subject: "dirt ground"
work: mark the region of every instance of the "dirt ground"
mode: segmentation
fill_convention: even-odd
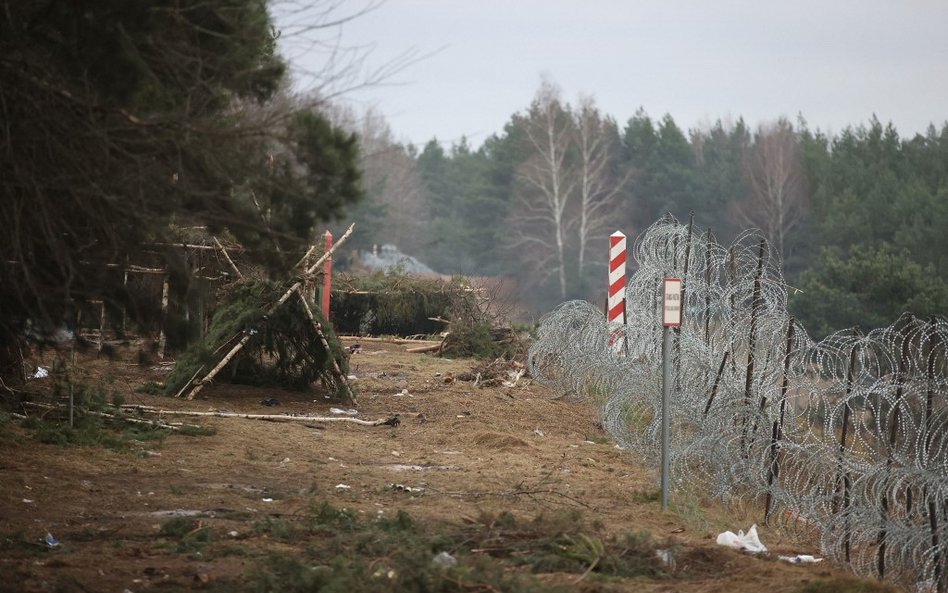
[[[647,530],[658,544],[674,551],[676,572],[660,579],[611,580],[608,590],[778,593],[805,590],[809,583],[846,574],[828,562],[817,565],[792,565],[774,560],[778,554],[817,553],[815,547],[762,527],[759,534],[772,553],[766,558],[748,556],[714,544],[716,534],[725,529],[745,529],[755,520],[676,496],[672,511],[662,512],[656,499],[657,473],[617,447],[599,427],[593,405],[563,399],[524,376],[513,387],[489,386],[458,380],[478,363],[405,352],[407,345],[384,342],[362,342],[362,352],[351,356],[351,370],[358,393],[358,418],[371,420],[399,415],[400,426],[368,427],[345,423],[272,422],[214,417],[187,419],[217,429],[212,436],[171,435],[159,442],[145,440],[126,451],[40,444],[24,429],[9,424],[0,459],[0,590],[138,592],[200,589],[212,583],[239,583],[258,550],[277,550],[291,555],[296,548],[251,528],[265,517],[292,517],[323,501],[365,517],[391,516],[401,509],[431,529],[473,521],[480,516],[505,510],[524,521],[543,513],[576,510],[611,534]],[[318,395],[221,384],[208,388],[193,402],[135,392],[144,380],[161,380],[162,368],[119,361],[88,360],[82,365],[89,377],[105,381],[128,403],[183,410],[332,415],[329,404]],[[216,542],[245,549],[243,554],[183,554],[167,545],[161,527],[172,517],[194,517]],[[551,580],[585,591],[593,579],[552,574]],[[48,532],[59,542],[53,548],[42,542]],[[275,397],[280,404],[267,408],[260,401]]]

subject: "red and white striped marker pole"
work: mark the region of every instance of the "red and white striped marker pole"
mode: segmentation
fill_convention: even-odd
[[[330,311],[330,297],[331,287],[332,265],[332,258],[331,256],[324,261],[322,301],[321,306],[323,315],[328,322]],[[324,248],[327,253],[332,249],[333,239],[331,232],[327,230],[324,236]]]
[[[626,282],[626,262],[627,258],[626,237],[622,232],[618,231],[610,235],[609,284],[607,306],[607,322],[612,323],[619,323],[624,325],[626,321],[625,294]],[[617,339],[618,335],[611,335],[610,344],[615,352],[622,351],[623,340]]]

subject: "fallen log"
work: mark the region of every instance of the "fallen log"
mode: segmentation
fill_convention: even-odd
[[[329,417],[302,415],[298,416],[291,416],[283,414],[249,414],[229,412],[207,411],[207,412],[159,409],[146,406],[124,405],[122,409],[133,409],[141,412],[162,415],[238,418],[274,421],[301,422],[343,422],[366,426],[396,426],[400,424],[399,416],[395,415],[389,418],[371,421],[348,417]]]
[[[432,344],[416,347],[406,349],[405,351],[409,353],[420,353],[435,352],[441,350],[444,342],[438,342]]]
[[[440,340],[419,339],[374,337],[342,336],[337,336],[341,340],[359,342],[368,342],[389,343],[398,345],[409,344],[431,344],[435,343],[440,344]]]
[[[136,424],[143,424],[148,426],[176,431],[180,430],[182,426],[173,425],[165,422],[160,419],[152,420],[148,420],[123,416],[119,416],[115,414],[91,410],[83,410],[81,413],[99,417]],[[40,403],[41,402],[22,402],[20,405],[47,410],[68,411],[68,407],[64,405]],[[16,415],[24,418],[26,416]]]

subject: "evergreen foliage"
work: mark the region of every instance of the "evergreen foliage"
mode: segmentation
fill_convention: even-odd
[[[907,249],[897,250],[884,243],[877,247],[854,244],[843,257],[828,247],[822,250],[814,267],[802,273],[800,287],[803,291],[792,299],[793,313],[808,322],[806,326],[811,335],[821,338],[842,327],[860,326],[865,329],[883,328],[906,311],[923,317],[948,312],[948,282],[936,273],[933,265],[923,266],[913,260]]]
[[[340,131],[311,106],[285,98],[286,66],[276,51],[276,36],[265,0],[160,0],[155,2],[0,0],[0,161],[0,252],[0,343],[16,342],[18,325],[29,317],[58,325],[64,318],[72,322],[82,301],[104,298],[113,304],[127,302],[121,275],[106,266],[135,261],[150,244],[173,241],[170,225],[205,225],[216,235],[226,229],[270,269],[285,269],[299,247],[311,241],[316,223],[339,213],[342,206],[360,198],[356,140],[351,133]]]
[[[462,320],[470,323],[481,318],[477,308],[476,295],[463,278],[456,277],[449,280],[415,278],[396,272],[386,274],[380,272],[365,277],[335,278],[331,309],[332,321],[338,332],[354,335],[432,335],[445,329],[445,323],[431,318],[439,318],[447,321]]]

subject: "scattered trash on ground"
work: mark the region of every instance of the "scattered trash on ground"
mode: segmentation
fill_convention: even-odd
[[[431,564],[434,567],[441,570],[446,570],[457,566],[458,562],[456,558],[450,554],[444,551],[442,551],[433,557]]]
[[[343,483],[339,483],[334,487],[338,490],[351,490],[351,486]]]
[[[49,369],[45,367],[38,367],[34,373],[30,375],[30,378],[47,378],[49,375]]]
[[[430,470],[441,471],[454,470],[459,469],[455,466],[433,465],[405,464],[388,464],[383,466],[384,468],[395,471],[432,471]]]
[[[331,414],[351,416],[355,416],[358,415],[358,411],[354,409],[342,410],[344,409],[333,407],[329,410]]]
[[[823,561],[823,558],[817,558],[811,555],[805,555],[802,554],[794,556],[779,556],[780,560],[795,564],[818,563]]]
[[[425,488],[421,487],[413,487],[398,483],[393,483],[388,486],[390,490],[405,492],[409,493],[413,495],[421,495],[425,493]]]
[[[205,516],[212,517],[216,514],[212,511],[194,510],[182,509],[177,509],[173,510],[157,511],[145,514],[156,517],[170,518],[191,517],[200,517]]]
[[[514,387],[527,372],[527,370],[522,363],[503,359],[498,359],[491,362],[479,365],[469,372],[457,374],[456,379],[460,381],[473,382],[475,386],[485,388],[502,386],[507,388]]]
[[[674,567],[674,558],[670,549],[656,549],[655,552],[656,556],[666,565],[670,567]]]
[[[731,548],[751,553],[755,553],[767,552],[767,548],[762,544],[758,536],[756,523],[746,533],[741,530],[735,535],[732,531],[727,531],[719,534],[716,541],[719,545],[723,545]]]
[[[51,548],[59,546],[60,544],[56,539],[51,533],[47,532],[45,536],[44,540],[47,546]]]
[[[274,499],[272,498],[266,497],[268,498],[263,498],[261,499],[263,502],[270,503],[274,502]]]
[[[239,532],[235,530],[231,530],[226,534],[232,538],[235,538],[239,536]]]
[[[347,380],[352,381],[357,381],[358,379],[358,377],[356,375],[352,374],[348,375],[347,376]]]
[[[538,427],[533,431],[536,436],[544,437],[545,435],[543,431]]]
[[[24,498],[23,497],[22,502],[26,504],[32,504],[34,501],[32,499]]]

